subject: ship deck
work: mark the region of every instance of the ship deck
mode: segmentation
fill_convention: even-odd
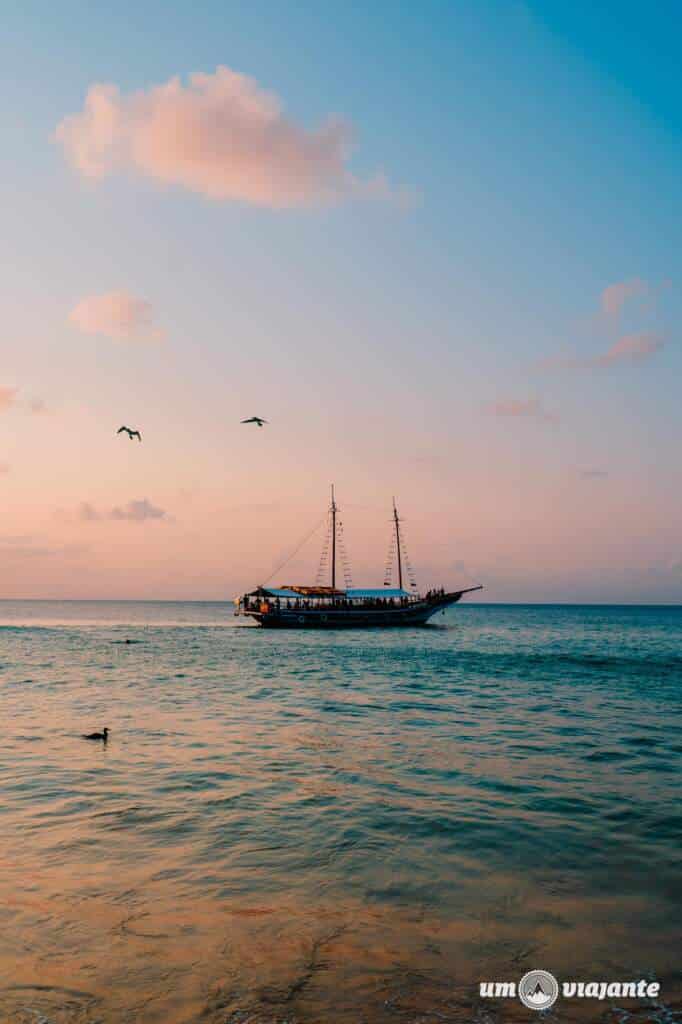
[[[322,594],[318,588],[278,588],[266,591],[264,587],[243,598],[243,614],[254,619],[258,624],[266,628],[351,628],[417,626],[426,624],[434,615],[460,600],[464,593],[482,588],[474,587],[455,592],[433,591],[424,596],[412,595],[402,591],[359,591],[331,592],[327,587]]]

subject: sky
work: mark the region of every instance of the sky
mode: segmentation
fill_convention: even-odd
[[[0,360],[0,598],[228,599],[265,580],[324,516],[334,481],[356,586],[381,584],[395,494],[421,587],[483,584],[480,601],[682,603],[682,432],[680,323],[682,95],[674,4],[583,3],[448,2],[354,4],[261,2],[29,3],[4,11],[0,99],[3,314]],[[315,577],[322,540],[319,530],[272,582],[308,582]],[[124,424],[142,431],[142,443],[115,432]],[[263,429],[239,422],[255,414],[269,420]]]

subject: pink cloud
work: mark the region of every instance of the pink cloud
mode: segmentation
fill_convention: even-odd
[[[665,341],[662,336],[654,332],[641,332],[643,333],[625,335],[620,338],[606,351],[594,357],[586,359],[581,359],[569,357],[551,357],[542,361],[539,366],[543,369],[575,369],[606,368],[616,365],[629,363],[634,364],[643,362],[652,356],[664,347]]]
[[[15,403],[18,392],[18,389],[14,388],[0,386],[0,411],[10,408]]]
[[[151,303],[136,297],[125,291],[119,291],[85,297],[73,309],[69,315],[70,322],[85,334],[102,334],[113,338],[137,340],[160,340],[163,336],[163,332],[154,326]]]
[[[9,473],[10,469],[9,464],[8,464],[4,462],[0,462],[0,475],[5,475]]]
[[[27,410],[34,414],[40,414],[48,411],[47,405],[43,399],[38,398],[26,399],[19,399],[19,388],[0,386],[0,412],[15,407],[21,410]]]
[[[601,366],[609,366],[623,362],[637,362],[647,359],[664,346],[665,342],[661,336],[653,332],[642,332],[644,333],[625,335],[617,341],[602,355],[594,361],[594,365]]]
[[[130,170],[164,183],[182,186],[214,200],[237,200],[278,209],[353,196],[387,197],[392,193],[382,174],[362,183],[347,168],[353,137],[352,129],[339,118],[330,118],[315,130],[307,130],[284,115],[280,98],[261,89],[255,80],[221,65],[213,74],[191,73],[187,86],[177,76],[164,83],[125,96],[112,84],[94,84],[88,89],[83,111],[63,118],[53,138],[62,145],[68,161],[85,177],[98,179],[118,170]]]
[[[531,418],[547,422],[556,422],[557,418],[554,414],[548,413],[538,398],[529,399],[503,399],[488,404],[487,408],[489,412],[498,417]]]
[[[649,290],[646,282],[638,278],[612,284],[605,288],[601,296],[601,307],[604,314],[613,317],[618,316],[628,299],[644,294]]]

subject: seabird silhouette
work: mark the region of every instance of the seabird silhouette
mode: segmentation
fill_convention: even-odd
[[[253,416],[240,422],[243,424],[256,423],[259,427],[263,427],[263,425],[269,421],[267,421],[257,416]]]
[[[130,441],[136,436],[141,443],[141,435],[139,430],[133,430],[126,426],[122,426],[118,429],[117,434],[124,432],[128,434]]]
[[[105,726],[101,732],[94,732],[90,734],[83,734],[83,738],[90,740],[101,740],[105,743],[107,742],[109,729]]]

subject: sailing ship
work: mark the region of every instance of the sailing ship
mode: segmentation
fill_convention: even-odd
[[[480,585],[450,592],[442,588],[420,594],[408,555],[400,519],[394,498],[390,544],[382,590],[353,588],[343,534],[343,527],[332,484],[326,531],[316,585],[282,585],[275,587],[262,585],[235,600],[235,615],[246,615],[265,628],[329,628],[417,626],[426,624],[434,615],[460,600],[464,594],[482,589]],[[343,586],[337,586],[337,571],[342,568]],[[397,570],[397,587],[391,586],[394,566]],[[328,573],[328,584],[323,582]]]

